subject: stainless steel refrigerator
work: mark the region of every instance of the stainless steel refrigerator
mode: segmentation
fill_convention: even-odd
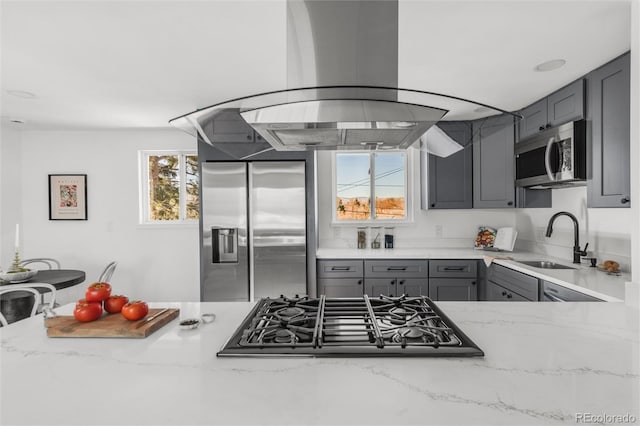
[[[307,294],[305,161],[257,161],[253,162],[205,162],[201,167],[202,238],[201,267],[201,301],[253,301],[263,297],[289,296]]]

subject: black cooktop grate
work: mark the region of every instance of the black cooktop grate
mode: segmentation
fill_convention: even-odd
[[[484,356],[483,352],[427,297],[388,297],[370,298],[365,294],[362,298],[310,298],[306,297],[265,299],[259,301],[217,356],[441,356]]]

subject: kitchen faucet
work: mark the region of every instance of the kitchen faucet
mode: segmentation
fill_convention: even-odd
[[[580,250],[579,235],[579,225],[576,217],[572,214],[568,212],[562,211],[553,215],[549,220],[546,232],[546,237],[550,237],[553,231],[553,224],[557,217],[562,216],[562,215],[567,216],[573,221],[574,227],[574,236],[573,259],[573,264],[580,264],[580,256],[587,256],[587,252],[588,242],[585,246],[584,250]]]

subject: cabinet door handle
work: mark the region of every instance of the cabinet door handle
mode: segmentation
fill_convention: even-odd
[[[247,140],[252,140],[253,138],[254,137],[250,134],[249,133],[246,137]]]
[[[472,285],[476,285],[476,281],[472,281],[471,283]]]
[[[630,198],[628,197],[623,197],[620,201],[622,204],[626,204],[630,202]]]
[[[539,129],[539,131],[542,131],[546,128],[544,126],[540,126]]]
[[[434,203],[432,203],[431,206],[433,208],[435,208],[436,204]]]
[[[405,280],[400,280],[398,283],[398,284],[403,285],[405,282]]]
[[[389,267],[388,266],[387,271],[404,271],[408,268],[405,266],[403,267]]]
[[[362,280],[358,280],[357,284],[360,285],[362,285]]]
[[[507,296],[507,298],[510,298],[508,299],[512,298],[512,294],[510,292]]]
[[[395,279],[391,280],[390,283],[391,285],[395,285],[396,281]]]
[[[466,268],[462,266],[460,267],[444,267],[443,270],[448,271],[462,271]]]
[[[511,201],[507,202],[508,207],[509,206],[512,206],[513,205],[513,201]]]
[[[350,270],[350,266],[334,266],[330,268],[332,269],[330,270],[335,271],[348,271]]]
[[[504,290],[501,294],[502,296],[506,296],[507,294],[506,290],[505,292]]]

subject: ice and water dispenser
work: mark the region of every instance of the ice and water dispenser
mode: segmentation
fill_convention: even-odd
[[[213,254],[212,263],[238,263],[238,228],[212,228],[212,242]]]

